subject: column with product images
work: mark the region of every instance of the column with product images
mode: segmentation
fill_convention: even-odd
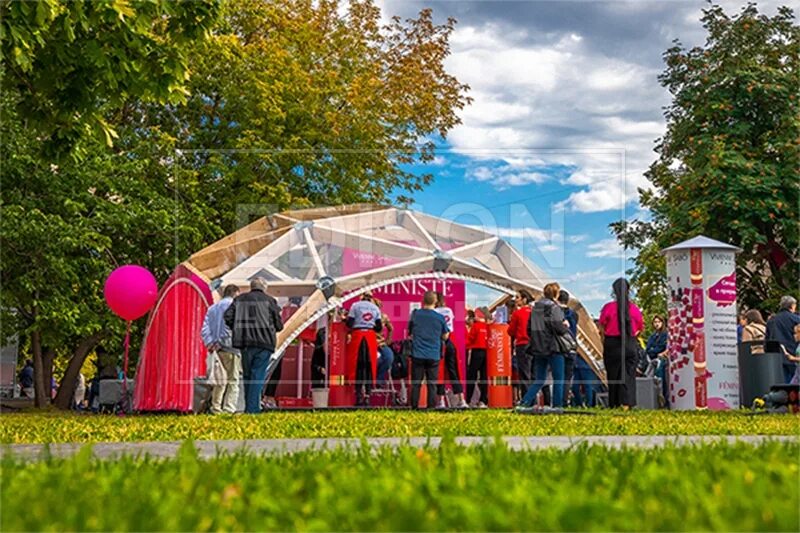
[[[704,319],[703,261],[703,251],[699,248],[691,248],[690,253],[690,268],[692,312],[691,331],[689,336],[694,365],[694,379],[695,409],[707,409],[707,379],[708,375],[705,348]]]
[[[699,236],[663,250],[666,260],[669,295],[667,304],[668,312],[669,395],[671,408],[679,410],[700,409],[722,410],[739,408],[739,389],[736,330],[736,304],[735,256],[738,248],[703,236]]]

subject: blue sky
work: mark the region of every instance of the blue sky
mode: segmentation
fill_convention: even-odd
[[[412,169],[432,172],[435,182],[415,196],[417,210],[486,228],[505,238],[584,302],[590,312],[597,313],[609,294],[611,282],[630,266],[630,260],[614,241],[608,225],[623,218],[647,218],[638,204],[638,188],[649,186],[643,174],[656,156],[652,148],[665,129],[663,109],[671,100],[656,78],[663,70],[662,53],[677,39],[687,46],[702,45],[706,36],[699,20],[706,3],[700,0],[536,1],[376,0],[385,19],[392,16],[414,17],[421,9],[431,7],[437,23],[452,17],[457,20],[446,69],[469,87],[474,102],[460,113],[462,121],[439,146],[435,163]],[[472,290],[470,303],[489,302],[495,293]],[[745,1],[723,0],[719,2],[730,14],[744,7]],[[774,14],[780,2],[757,2],[763,13]]]
[[[441,151],[435,164],[415,167],[417,171],[425,171],[434,174],[434,182],[421,193],[417,194],[414,209],[469,225],[481,227],[501,236],[521,251],[532,261],[581,298],[592,313],[596,312],[607,298],[611,281],[624,272],[626,260],[608,228],[610,222],[635,213],[627,204],[622,209],[590,213],[575,212],[564,205],[572,193],[579,191],[581,187],[564,183],[574,169],[560,165],[548,165],[536,167],[542,182],[510,185],[475,176],[475,169],[490,169],[489,173],[478,172],[479,176],[503,174],[506,162],[475,160],[472,156],[455,153],[449,148]],[[469,286],[468,302],[472,305],[488,303],[498,295],[495,291],[478,286]]]

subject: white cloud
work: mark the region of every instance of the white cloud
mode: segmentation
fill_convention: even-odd
[[[561,234],[558,232],[530,227],[504,227],[490,226],[468,225],[466,226],[481,230],[505,239],[532,239],[538,242],[550,242],[561,239]],[[547,251],[543,247],[539,247],[540,250]]]
[[[588,302],[598,302],[608,300],[610,296],[610,290],[604,290],[597,286],[593,286],[581,291],[575,293],[575,297],[579,299],[584,305]]]
[[[608,238],[588,245],[586,254],[588,257],[599,258],[621,258],[625,256],[625,251],[616,239],[612,238]]]
[[[595,51],[586,36],[568,32],[540,37],[536,43],[524,42],[524,34],[493,24],[473,25],[456,28],[452,43],[453,52],[447,63],[448,70],[472,87],[473,104],[462,112],[463,124],[453,129],[448,138],[453,150],[474,160],[511,163],[523,170],[521,174],[488,179],[499,188],[542,183],[542,178],[523,160],[534,159],[539,166],[556,164],[573,166],[577,172],[564,184],[579,187],[561,206],[575,211],[594,212],[617,209],[637,198],[636,186],[628,186],[626,182],[641,184],[643,173],[654,157],[651,143],[664,132],[660,107],[668,102],[668,94],[659,87],[656,78],[657,70]]]
[[[576,243],[582,242],[588,239],[588,235],[584,234],[577,234],[579,235],[574,235],[567,237],[568,242],[575,244]]]
[[[569,274],[563,281],[571,283],[584,282],[593,282],[613,280],[623,274],[620,272],[610,272],[601,267],[596,269],[584,271],[580,271]]]
[[[473,91],[470,94],[474,99],[473,103],[465,108],[461,114],[462,120],[470,124],[482,126],[490,126],[506,124],[511,121],[517,121],[525,119],[530,113],[532,109],[528,106],[517,103],[511,103],[498,100],[490,94]]]
[[[466,179],[483,182],[489,182],[499,190],[503,190],[507,188],[542,183],[548,179],[547,175],[540,172],[530,171],[518,171],[516,168],[509,165],[505,165],[498,167],[480,166],[468,169],[466,173]]]

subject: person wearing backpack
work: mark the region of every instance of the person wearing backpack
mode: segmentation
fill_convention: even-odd
[[[534,305],[529,322],[529,332],[530,342],[527,349],[534,359],[534,382],[528,389],[518,408],[524,410],[532,407],[540,390],[544,385],[547,375],[548,367],[552,373],[553,379],[552,395],[553,407],[563,407],[564,389],[565,350],[561,348],[556,337],[570,334],[561,308],[556,302],[561,287],[556,282],[545,285],[543,291],[544,295]]]

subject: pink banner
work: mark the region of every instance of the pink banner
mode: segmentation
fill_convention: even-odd
[[[460,377],[463,385],[465,381],[466,367],[465,349],[466,331],[465,321],[466,299],[466,291],[465,282],[458,280],[442,279],[432,277],[394,282],[373,290],[373,295],[382,302],[382,310],[389,318],[394,329],[392,340],[401,340],[407,336],[407,324],[412,311],[420,307],[424,293],[429,290],[441,292],[445,297],[445,304],[452,309],[454,314],[453,332],[451,336],[458,352]],[[345,249],[343,260],[343,275],[388,265],[394,262],[389,258],[351,249]],[[348,301],[344,304],[348,307],[353,301]]]

